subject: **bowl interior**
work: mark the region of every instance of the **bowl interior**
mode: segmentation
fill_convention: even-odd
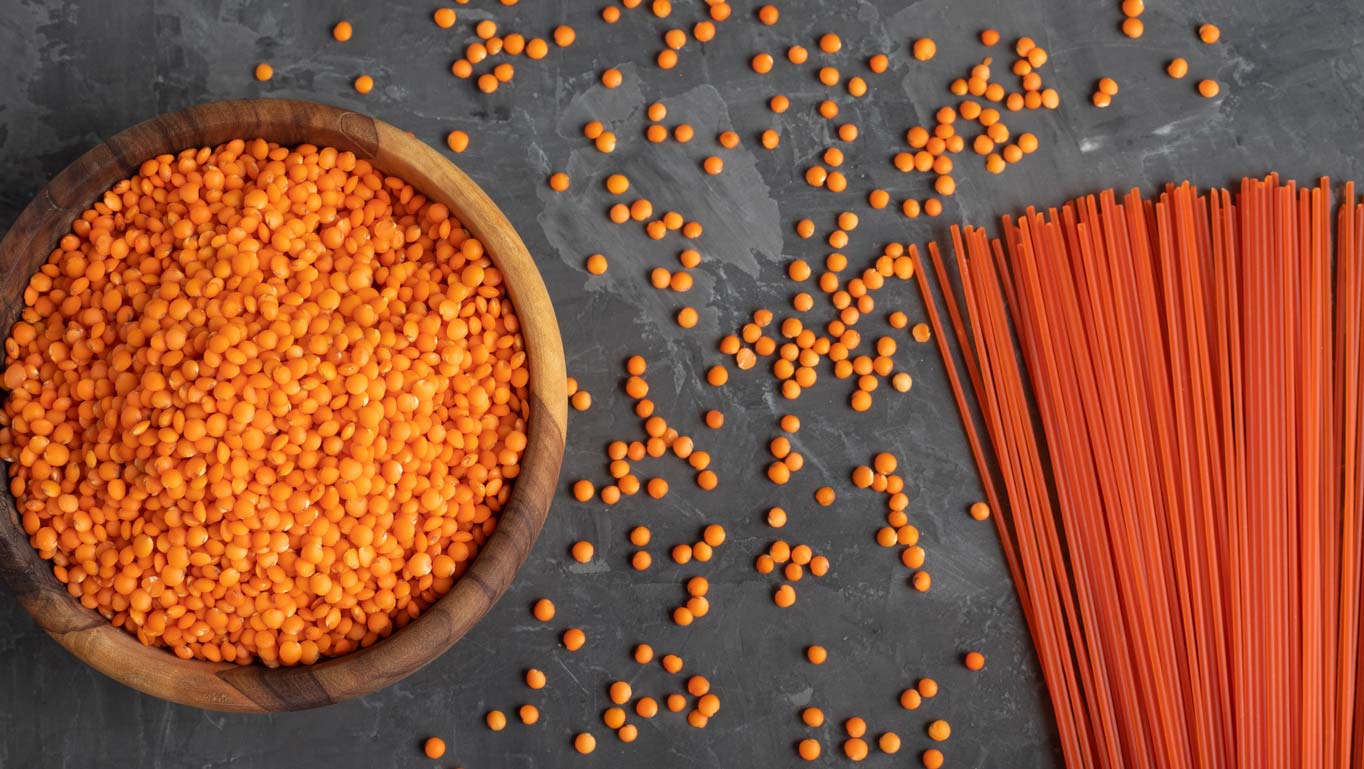
[[[131,175],[144,159],[190,147],[213,146],[235,139],[259,137],[285,145],[312,144],[352,151],[446,206],[484,246],[502,273],[521,323],[530,374],[531,420],[520,470],[494,532],[463,577],[442,598],[405,627],[375,645],[309,666],[274,668],[183,660],[162,649],[147,647],[71,597],[30,544],[19,523],[14,499],[6,483],[0,497],[0,571],[23,605],[49,634],[83,661],[123,683],[164,699],[209,709],[262,712],[308,708],[336,702],[383,688],[430,662],[472,627],[505,590],[528,554],[544,522],[557,480],[563,452],[566,418],[566,375],[557,321],[543,283],[531,257],[509,221],[481,189],[440,154],[407,133],[369,117],[320,104],[290,100],[256,99],[210,103],[154,118],[118,134],[86,153],[52,180],[25,209],[0,244],[0,329],[6,338],[22,307],[24,287],[74,219],[114,183]]]

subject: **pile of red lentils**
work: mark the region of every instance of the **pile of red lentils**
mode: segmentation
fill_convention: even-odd
[[[82,214],[29,282],[20,319],[7,338],[0,443],[25,533],[72,595],[148,645],[167,647],[181,658],[275,665],[307,664],[376,643],[410,622],[458,581],[495,527],[526,446],[528,368],[519,325],[500,274],[481,245],[444,206],[350,153],[308,145],[288,149],[256,138],[151,158]]]

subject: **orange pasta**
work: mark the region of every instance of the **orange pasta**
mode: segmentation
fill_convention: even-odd
[[[1067,767],[1343,767],[1359,765],[1364,739],[1359,651],[1363,466],[1362,459],[1364,207],[1346,184],[1332,234],[1328,182],[1304,190],[1273,177],[1243,181],[1236,192],[1169,185],[1153,199],[1107,192],[1003,221],[999,240],[971,227],[952,230],[954,280],[935,244],[928,249],[956,339],[946,338],[926,271],[917,269],[920,288],[1048,686]],[[958,357],[966,367],[973,403],[958,371]]]

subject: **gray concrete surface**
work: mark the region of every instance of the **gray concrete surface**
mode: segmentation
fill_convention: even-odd
[[[167,704],[108,681],[63,652],[0,589],[0,767],[411,767],[771,767],[799,765],[793,744],[814,733],[826,743],[822,765],[835,764],[841,721],[854,714],[905,739],[899,756],[872,755],[866,766],[916,766],[929,718],[949,719],[948,767],[1057,767],[1050,715],[1030,645],[992,530],[963,514],[980,493],[940,366],[931,347],[902,340],[896,364],[916,377],[910,394],[881,393],[865,415],[847,409],[849,385],[828,375],[795,403],[784,402],[762,369],[735,376],[723,392],[699,384],[705,368],[720,359],[714,344],[758,307],[784,308],[793,290],[782,275],[791,257],[822,260],[826,247],[794,237],[792,222],[809,215],[825,232],[838,211],[854,209],[863,219],[845,252],[859,266],[889,241],[923,242],[959,220],[982,223],[1027,203],[1050,203],[1111,184],[1154,186],[1184,177],[1206,185],[1275,169],[1295,178],[1361,178],[1362,6],[1325,0],[1151,0],[1140,41],[1119,35],[1118,1],[784,0],[776,27],[759,26],[745,0],[709,46],[688,45],[674,71],[652,65],[665,28],[690,25],[702,11],[700,0],[680,0],[666,22],[636,8],[613,27],[599,21],[600,0],[525,0],[511,9],[487,0],[460,7],[458,28],[444,31],[430,23],[431,3],[154,0],[150,2],[0,0],[0,230],[8,225],[44,181],[100,138],[158,113],[213,99],[261,95],[313,99],[369,112],[443,148],[449,129],[468,130],[473,144],[455,160],[501,204],[536,256],[562,321],[570,371],[596,398],[591,412],[573,415],[563,479],[604,478],[604,442],[642,434],[620,387],[621,361],[632,352],[649,357],[654,399],[669,419],[715,455],[721,488],[703,494],[678,461],[655,464],[674,489],[661,503],[635,497],[611,509],[562,496],[527,567],[502,602],[460,645],[406,681],[363,699],[311,712],[266,717],[222,715]],[[972,154],[959,155],[958,192],[936,221],[868,209],[864,192],[882,185],[898,199],[928,195],[926,177],[899,175],[888,163],[907,129],[948,101],[945,83],[987,54],[1006,67],[1006,48],[983,51],[973,36],[983,25],[1034,38],[1051,52],[1045,76],[1063,94],[1062,110],[1007,117],[1011,129],[1038,134],[1042,150],[996,178]],[[831,126],[812,112],[823,91],[808,65],[760,77],[746,67],[751,54],[814,42],[826,30],[845,39],[837,65],[870,81],[868,97],[838,99],[864,136],[848,150],[849,193],[834,195],[807,187],[798,175],[829,144]],[[599,723],[609,681],[621,677],[654,697],[680,688],[655,665],[640,669],[627,655],[640,640],[687,658],[687,670],[709,676],[724,708],[704,731],[667,712],[640,725],[638,742],[622,745]],[[626,172],[659,209],[675,209],[705,224],[696,287],[686,296],[649,289],[647,270],[673,261],[677,246],[604,221],[603,174]],[[871,541],[883,511],[880,499],[850,487],[848,470],[881,449],[896,452],[906,468],[913,520],[923,533],[935,587],[914,593],[895,554]],[[449,75],[449,64],[484,17],[530,37],[567,22],[579,30],[576,44],[537,62],[518,59],[516,81],[488,97]],[[762,517],[772,504],[787,508],[792,521],[779,536],[812,545],[834,561],[828,577],[800,583],[797,606],[779,611],[751,562],[775,536]],[[808,466],[785,488],[766,483],[758,459],[788,411],[804,420],[796,444]],[[645,104],[660,99],[698,131],[692,144],[649,145],[642,137]],[[713,521],[731,534],[711,564],[676,567],[665,552]],[[668,622],[686,575],[710,578],[712,612],[688,629]],[[863,334],[880,334],[884,312],[901,307],[916,321],[923,314],[912,286],[885,289]],[[626,532],[637,523],[653,528],[655,568],[641,575],[629,569]],[[898,709],[896,693],[921,674],[938,678],[944,693],[914,714]],[[481,725],[485,711],[540,705],[542,722],[493,734]],[[698,170],[719,129],[744,137],[717,178]],[[592,151],[579,130],[589,118],[609,121],[621,140],[612,156]],[[1122,91],[1108,110],[1090,108],[1087,97],[1100,76],[1117,77]],[[589,646],[574,655],[557,646],[558,632],[570,623],[587,630]],[[439,765],[422,759],[418,745],[427,734],[445,737],[451,750]],[[548,626],[533,622],[527,607],[541,595],[555,599],[559,618]],[[925,64],[907,57],[910,39],[934,36],[939,56]],[[570,753],[571,735],[585,728],[598,735],[599,749],[587,758]],[[812,733],[797,717],[807,703],[822,707],[832,723]],[[699,327],[682,331],[671,319],[684,300],[702,311]],[[596,542],[598,559],[579,566],[566,551],[580,537]],[[1192,30],[1205,19],[1222,26],[1223,43],[1201,46]],[[530,693],[519,681],[529,665],[547,670],[550,688]],[[1224,95],[1207,101],[1191,91],[1198,76],[1220,79]],[[988,654],[987,670],[971,675],[957,661],[971,647]],[[573,194],[553,194],[544,181],[554,169],[571,172]],[[866,55],[891,52],[892,70],[877,77],[864,72]],[[723,408],[729,423],[718,435],[701,428],[700,413]],[[1190,59],[1190,79],[1165,78],[1164,63],[1176,54]],[[588,276],[582,260],[597,250],[612,260],[606,276]],[[341,17],[356,25],[352,43],[335,44],[328,30]],[[607,92],[596,77],[610,65],[622,68],[626,85]],[[758,149],[756,134],[776,125],[784,136],[777,151]],[[840,492],[834,508],[818,508],[810,493],[826,483]],[[830,661],[817,669],[802,660],[810,642],[828,647]],[[778,90],[792,97],[792,111],[774,117],[764,104]],[[274,64],[275,80],[259,85],[250,75],[258,60]],[[368,97],[349,88],[361,72],[377,79]]]

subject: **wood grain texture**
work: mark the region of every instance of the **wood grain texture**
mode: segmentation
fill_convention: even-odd
[[[6,338],[22,307],[23,289],[75,218],[117,181],[129,177],[146,158],[187,148],[217,145],[232,139],[261,137],[285,145],[308,143],[352,151],[443,204],[480,240],[505,277],[527,347],[532,411],[521,469],[497,528],[468,571],[445,596],[407,626],[375,646],[311,666],[275,669],[179,659],[164,649],[146,647],[68,595],[24,535],[7,483],[0,497],[0,574],[44,630],[84,662],[126,685],[172,701],[208,709],[251,712],[294,710],[334,703],[386,687],[430,662],[462,637],[501,596],[528,555],[545,520],[554,493],[564,449],[566,418],[566,373],[557,320],[540,274],[515,229],[486,194],[443,156],[405,132],[367,116],[311,102],[259,99],[210,103],[147,120],[94,147],[56,176],[21,214],[0,245],[0,326]]]

